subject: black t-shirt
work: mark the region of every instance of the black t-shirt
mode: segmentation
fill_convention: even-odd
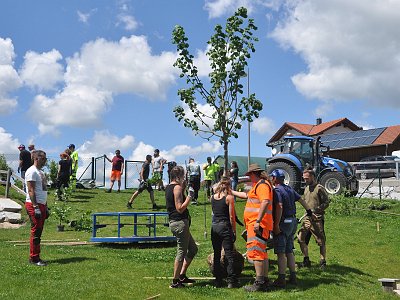
[[[230,219],[229,212],[229,205],[226,204],[226,197],[220,198],[222,199],[216,200],[215,201],[214,196],[212,196],[211,201],[213,216],[213,222],[216,223],[224,221],[228,221],[228,223]]]
[[[169,216],[169,220],[180,221],[180,220],[189,219],[189,213],[188,209],[185,209],[185,210],[182,214],[177,211],[175,205],[175,201],[173,192],[174,188],[177,184],[171,184],[166,187],[165,192],[166,202],[166,206]]]
[[[143,170],[143,178],[141,179],[146,180],[149,178],[150,170],[150,163],[146,161],[142,166]]]
[[[61,159],[59,162],[60,168],[60,176],[67,177],[68,175],[69,177],[72,172],[72,161],[70,160],[65,160]]]
[[[24,149],[25,150],[20,151],[20,155],[19,157],[22,162],[21,169],[21,171],[26,171],[32,164],[31,153],[28,151]]]
[[[237,168],[232,168],[230,171],[232,179],[235,181],[238,181],[239,177],[238,179],[238,175],[239,169]]]

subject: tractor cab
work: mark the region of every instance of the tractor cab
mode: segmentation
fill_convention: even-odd
[[[316,151],[313,138],[302,136],[288,136],[283,139],[279,143],[272,145],[272,153],[273,157],[277,156],[284,154],[289,154],[295,156],[301,162],[303,166],[307,165],[314,166],[316,162],[315,161],[315,155]]]

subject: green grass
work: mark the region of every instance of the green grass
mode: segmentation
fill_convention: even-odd
[[[328,268],[324,273],[316,267],[298,272],[299,283],[298,287],[272,292],[267,295],[262,293],[249,294],[240,289],[231,290],[213,288],[208,281],[201,281],[189,288],[176,290],[168,288],[170,280],[158,279],[145,279],[143,277],[172,276],[175,246],[117,244],[72,246],[42,245],[42,258],[50,262],[44,269],[28,264],[29,245],[19,245],[7,241],[29,241],[29,224],[18,229],[0,229],[0,269],[1,273],[0,299],[26,299],[34,297],[38,299],[143,299],[160,294],[159,299],[263,299],[267,298],[276,299],[399,299],[382,291],[378,279],[384,277],[400,278],[400,260],[399,217],[366,211],[354,211],[347,213],[357,201],[357,207],[367,207],[370,200],[358,200],[342,198],[332,204],[332,213],[327,212],[326,221]],[[108,194],[101,190],[78,190],[68,203],[73,209],[88,210],[95,212],[120,211],[128,211],[125,205],[132,191]],[[210,238],[210,205],[207,203],[207,239],[204,238],[204,205],[190,206],[192,218],[192,233],[199,244],[199,252],[188,272],[188,276],[211,276],[206,260],[212,249]],[[46,223],[42,240],[60,240],[77,239],[88,242],[91,234],[86,232],[78,232],[69,228],[64,232],[57,232],[56,227],[58,221],[51,217]],[[146,191],[134,202],[134,210],[145,211],[152,207]],[[254,275],[253,267],[246,263],[243,274],[248,280],[241,281],[242,284],[250,283]],[[318,248],[315,242],[310,242],[310,256],[315,266],[318,262]],[[276,257],[271,251],[270,256],[272,263],[270,276],[274,280],[277,276]],[[389,212],[400,213],[400,202],[390,202]],[[165,201],[162,192],[156,192],[156,202],[165,209]],[[237,247],[240,252],[245,252],[245,242],[240,238],[237,243]],[[244,202],[238,202],[238,216],[242,215]],[[111,228],[100,229],[101,234],[111,234]],[[296,261],[302,260],[296,243]],[[51,193],[48,206],[53,205],[54,197]],[[23,198],[12,192],[12,198]],[[377,221],[381,229],[377,233]],[[4,189],[0,188],[0,193],[4,194]],[[22,218],[27,219],[25,211]],[[298,216],[304,211],[299,209]]]

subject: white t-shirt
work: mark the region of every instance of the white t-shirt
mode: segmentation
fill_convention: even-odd
[[[153,158],[153,172],[160,172],[161,161],[162,162],[164,162],[164,159],[160,156]]]
[[[27,187],[27,182],[32,181],[36,182],[35,183],[35,188],[36,202],[42,204],[46,204],[47,202],[47,180],[43,171],[37,169],[35,165],[33,165],[26,171],[25,176],[25,183]],[[26,198],[26,202],[32,202],[30,198],[29,193],[27,193]]]

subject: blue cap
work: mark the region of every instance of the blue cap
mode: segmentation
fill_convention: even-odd
[[[75,145],[73,144],[71,144],[67,147],[70,148],[72,147],[75,148]]]
[[[278,178],[280,178],[284,179],[285,177],[285,175],[282,170],[278,169],[273,170],[270,174],[270,176]]]

